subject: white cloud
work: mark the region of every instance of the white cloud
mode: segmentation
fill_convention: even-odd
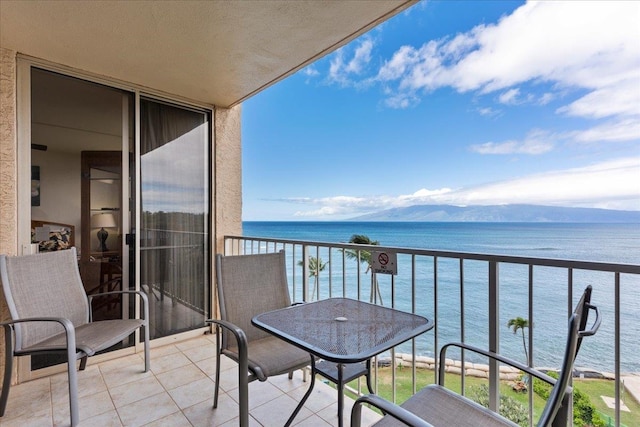
[[[508,90],[500,95],[498,99],[500,103],[505,104],[516,104],[518,101],[518,97],[520,93],[520,89],[514,88]]]
[[[512,140],[498,143],[494,142],[489,142],[470,146],[470,150],[482,154],[521,154],[536,155],[543,154],[552,150],[554,146],[554,136],[540,130],[534,130],[528,134],[524,140],[520,141]]]
[[[206,125],[201,125],[172,141],[141,156],[142,192],[143,211],[153,211],[203,213],[205,209],[205,202],[202,198],[207,170],[203,159]]]
[[[296,216],[315,217],[346,217],[393,208],[425,204],[448,204],[461,206],[505,204],[530,204],[636,210],[640,210],[640,156],[609,161],[584,167],[555,171],[466,188],[456,189],[445,188],[434,190],[422,189],[408,195],[358,197],[346,196],[286,199],[282,201],[313,206],[313,209],[297,211]]]
[[[630,141],[640,139],[640,121],[637,119],[630,118],[626,119],[610,121],[583,131],[579,131],[573,132],[573,139],[578,142],[616,141]]]
[[[313,65],[311,65],[306,67],[302,70],[302,72],[303,74],[309,77],[315,77],[321,74],[320,73]]]
[[[496,116],[500,114],[500,111],[494,109],[490,107],[481,107],[483,108],[479,108],[476,110],[480,115],[485,116]]]
[[[591,207],[640,210],[640,158],[630,158],[606,162],[585,167],[534,175],[506,181],[464,189],[448,195],[449,199],[446,203],[453,203],[465,205],[516,203],[528,203],[549,205]]]
[[[355,48],[350,59],[348,57],[349,53],[348,50],[349,46],[343,47],[337,50],[330,63],[328,80],[331,82],[337,83],[343,86],[355,85],[357,83],[351,79],[362,74],[371,60],[371,52],[374,46],[373,40],[369,38],[365,38],[359,41],[359,45]]]
[[[558,114],[590,119],[633,117],[640,122],[640,26],[637,21],[640,14],[640,2],[626,1],[530,1],[493,24],[479,25],[467,32],[454,37],[428,41],[419,47],[403,45],[385,62],[376,75],[376,80],[385,86],[386,105],[392,108],[408,108],[418,103],[425,94],[443,87],[451,87],[460,92],[472,91],[479,95],[502,91],[497,100],[504,104],[532,103],[542,105],[571,93],[581,94],[579,98],[556,110]],[[545,82],[554,89],[539,95],[524,92],[523,85],[534,85]],[[617,136],[627,133],[611,129]],[[610,123],[624,126],[623,120]]]

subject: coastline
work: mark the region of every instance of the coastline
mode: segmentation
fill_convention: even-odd
[[[626,391],[633,397],[636,402],[640,403],[640,373],[625,373],[621,375],[621,381]],[[611,373],[598,371],[584,367],[574,367],[573,377],[583,379],[603,379],[615,381],[615,374]],[[464,365],[465,375],[475,377],[488,379],[489,365],[465,361]],[[519,379],[521,371],[516,368],[504,365],[500,367],[500,380],[507,381],[515,381]],[[416,369],[420,369],[435,370],[436,366],[434,358],[426,356],[416,356],[415,361],[415,365]],[[413,367],[413,355],[406,353],[395,353],[395,367]],[[461,375],[463,366],[461,361],[447,358],[445,361],[445,372]],[[391,358],[378,358],[378,366],[391,366]],[[558,368],[539,367],[535,368],[542,371],[553,371],[557,372]]]

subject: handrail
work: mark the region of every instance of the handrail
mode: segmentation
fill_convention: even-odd
[[[410,298],[406,311],[424,310],[424,304],[430,304],[428,315],[436,319],[436,325],[430,334],[429,354],[433,353],[435,367],[433,382],[437,382],[438,367],[446,362],[439,357],[439,350],[451,337],[451,330],[460,335],[455,341],[468,342],[466,323],[473,316],[485,319],[480,326],[486,332],[487,342],[492,351],[500,350],[500,335],[505,333],[505,327],[498,314],[504,299],[500,292],[501,267],[505,271],[515,271],[511,265],[528,267],[528,273],[524,270],[520,288],[523,293],[522,310],[533,326],[545,319],[533,317],[538,313],[533,302],[541,297],[536,294],[540,276],[548,275],[561,284],[555,288],[560,292],[552,310],[558,313],[565,311],[568,317],[572,312],[574,289],[581,292],[583,278],[581,271],[612,273],[604,278],[600,289],[606,291],[608,307],[597,302],[600,307],[593,330],[599,327],[601,316],[606,318],[606,333],[597,334],[599,339],[607,339],[606,344],[612,350],[613,362],[610,366],[615,379],[616,401],[615,413],[616,425],[620,425],[622,365],[630,362],[633,367],[635,355],[622,352],[621,336],[628,327],[621,319],[621,287],[640,284],[640,265],[632,264],[520,256],[445,250],[329,242],[251,236],[229,235],[224,237],[225,254],[262,253],[286,249],[288,256],[288,269],[293,299],[297,298],[296,292],[302,292],[302,300],[307,300],[312,283],[314,292],[310,298],[334,296],[350,292],[358,298],[367,298],[371,284],[371,298],[376,295],[373,289],[381,275],[371,275],[371,281],[361,279],[367,275],[359,257],[351,265],[344,258],[348,249],[359,255],[362,251],[395,252],[402,267],[398,277],[390,276],[388,292],[390,301],[385,298],[385,303],[394,307],[399,294],[396,287],[403,286],[403,305]],[[456,285],[460,296],[457,308],[457,320],[439,307],[445,297],[446,285]],[[488,370],[491,406],[497,405],[499,395],[500,365],[490,362]],[[543,335],[549,331],[528,328],[529,359],[525,365],[536,366],[533,354],[540,358],[539,342],[535,337]],[[481,289],[489,307],[483,312],[469,309],[470,302],[462,294]],[[309,257],[321,257],[329,257],[329,268],[310,279]],[[411,346],[410,360],[402,359],[402,363],[412,363],[413,389],[415,393],[417,356],[415,341]],[[459,364],[464,389],[464,378],[473,365],[463,351]],[[392,362],[392,395],[395,402],[396,364]],[[477,265],[487,265],[483,278],[478,280]],[[529,413],[532,420],[533,394],[529,393]],[[446,316],[448,325],[439,325]],[[392,351],[390,357],[394,361],[397,355]],[[431,277],[424,272],[434,271]],[[427,297],[425,287],[429,289]]]

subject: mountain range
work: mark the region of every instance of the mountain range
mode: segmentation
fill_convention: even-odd
[[[464,207],[449,205],[417,205],[400,208],[394,208],[352,218],[353,221],[401,221],[436,222],[545,222],[600,223],[640,223],[640,211],[630,211],[589,208],[579,208],[521,204],[505,205],[471,206]]]

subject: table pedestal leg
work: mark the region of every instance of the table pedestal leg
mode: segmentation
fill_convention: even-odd
[[[312,392],[315,384],[315,360],[314,356],[311,356],[311,382],[309,388],[285,424],[285,427],[289,427]]]
[[[343,427],[343,418],[344,396],[344,391],[343,372],[344,364],[337,364],[338,376],[338,426]]]

